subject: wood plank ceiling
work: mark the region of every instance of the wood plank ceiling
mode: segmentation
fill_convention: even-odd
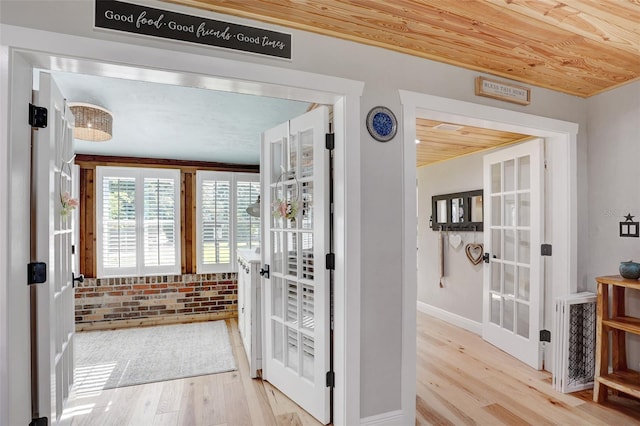
[[[482,72],[524,83],[582,97],[588,97],[640,79],[640,1],[634,0],[324,0],[165,0],[170,2],[322,34],[388,49]]]
[[[465,155],[523,141],[532,138],[529,135],[468,126],[459,126],[452,123],[448,123],[418,118],[417,122],[416,137],[419,142],[416,147],[417,163],[418,167],[443,161]]]

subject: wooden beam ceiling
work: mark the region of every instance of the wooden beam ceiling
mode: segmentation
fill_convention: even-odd
[[[451,64],[582,97],[588,97],[640,78],[640,1],[630,0],[346,0],[167,0],[171,2],[341,38]]]

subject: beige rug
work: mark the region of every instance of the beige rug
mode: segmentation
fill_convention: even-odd
[[[93,387],[107,389],[223,372],[237,370],[225,321],[205,322],[101,331],[78,332],[75,336],[75,355],[76,363],[75,386],[83,386],[89,384]]]

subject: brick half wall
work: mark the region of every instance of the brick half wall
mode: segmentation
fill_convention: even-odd
[[[116,278],[86,278],[83,283],[78,283],[75,289],[75,319],[77,331],[111,328],[117,328],[199,321],[237,317],[237,273],[218,273],[216,274],[201,274]]]

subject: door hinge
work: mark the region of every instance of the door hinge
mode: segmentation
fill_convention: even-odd
[[[548,330],[540,330],[540,334],[539,339],[541,342],[551,342],[551,332]]]
[[[46,263],[40,262],[33,262],[28,264],[28,281],[27,279],[29,285],[36,284],[40,284],[46,282]]]
[[[327,133],[325,136],[325,145],[327,150],[333,150],[335,146],[335,140],[334,133]]]
[[[550,244],[542,244],[541,247],[541,256],[551,256],[552,254],[552,245]]]
[[[48,116],[47,108],[43,107],[39,107],[29,103],[29,117],[28,122],[31,127],[36,128],[47,128],[47,114]]]
[[[268,279],[270,278],[270,268],[269,264],[264,264],[264,266],[260,269],[259,274],[265,278]]]
[[[39,418],[35,418],[30,422],[29,426],[48,426],[48,418],[46,417],[41,417]]]
[[[334,388],[335,386],[335,373],[332,371],[328,371],[326,374],[326,387]]]
[[[330,253],[326,254],[326,269],[329,270],[334,270],[335,268],[335,254],[333,253]]]

